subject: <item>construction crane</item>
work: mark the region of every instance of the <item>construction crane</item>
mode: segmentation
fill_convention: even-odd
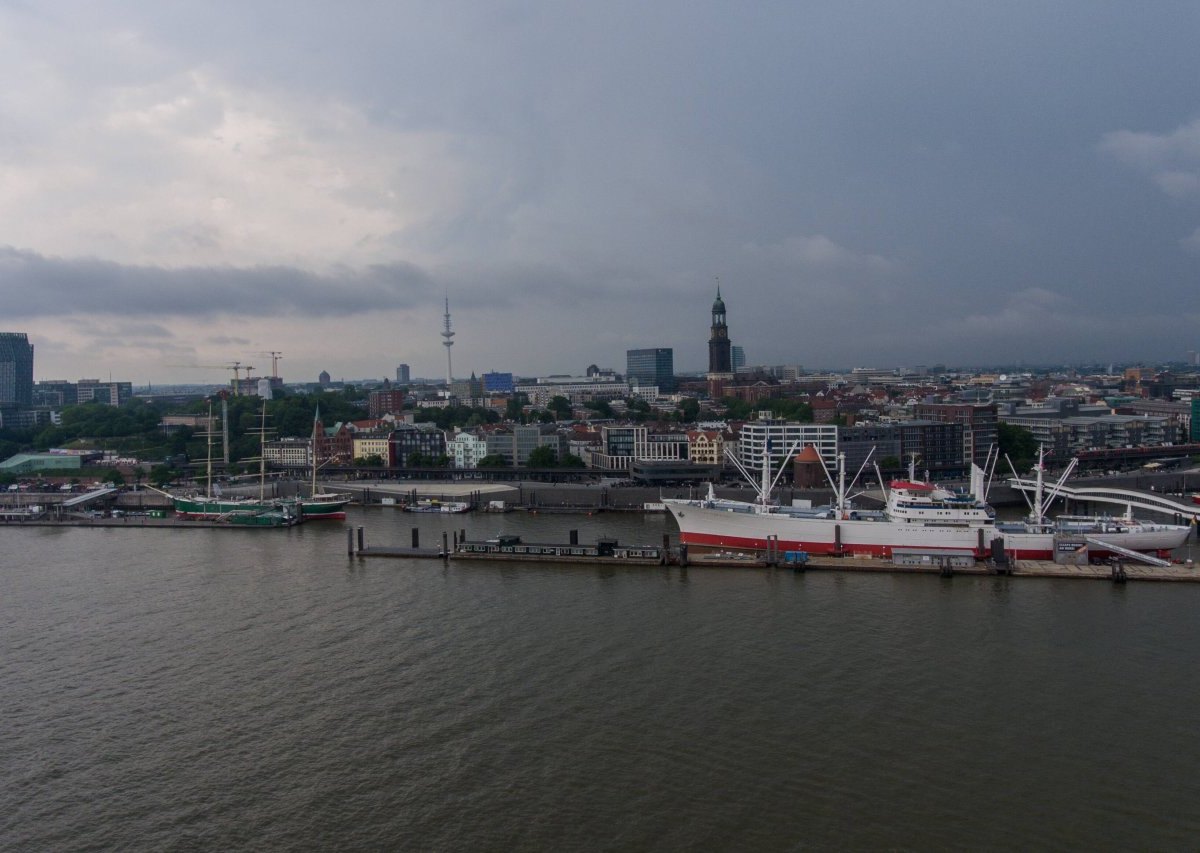
[[[237,396],[241,394],[241,382],[238,376],[239,362],[234,362],[235,366],[231,368],[234,372],[235,379],[234,382],[234,395]],[[251,372],[256,368],[251,365],[240,366],[245,372],[245,379],[248,381],[251,377]]]
[[[237,397],[240,393],[240,372],[244,369],[248,380],[254,367],[250,365],[243,366],[240,360],[220,365],[198,364],[175,364],[165,365],[166,367],[188,369],[229,370],[233,371],[234,377],[232,384],[232,394]]]
[[[279,351],[265,351],[255,353],[255,355],[268,356],[272,359],[272,378],[279,379],[278,366],[278,361],[283,358],[283,353]],[[248,373],[246,378],[249,378]]]

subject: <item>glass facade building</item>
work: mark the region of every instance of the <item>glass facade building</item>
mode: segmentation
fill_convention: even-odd
[[[20,406],[32,406],[33,388],[33,361],[34,349],[25,333],[6,333],[0,333],[0,404],[12,404]]]
[[[515,389],[514,378],[512,372],[487,372],[481,375],[483,386],[484,393],[513,393]]]
[[[673,365],[673,349],[669,348],[628,349],[626,374],[627,382],[631,385],[656,385],[661,392],[668,393],[675,391],[675,381]]]

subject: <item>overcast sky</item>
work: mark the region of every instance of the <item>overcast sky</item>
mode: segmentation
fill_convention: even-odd
[[[102,376],[144,382],[225,380],[227,373],[177,365],[271,364],[261,351],[280,350],[285,381],[386,376],[405,361],[417,376],[444,376],[443,299],[451,300],[454,372],[581,373],[591,362],[624,371],[626,348],[671,346],[678,371],[703,370],[715,281],[719,276],[733,342],[744,346],[749,363],[846,366],[1178,359],[1200,346],[1200,9],[1195,3],[1057,2],[545,2],[51,2],[0,2],[0,332],[27,331],[36,346],[35,379]]]

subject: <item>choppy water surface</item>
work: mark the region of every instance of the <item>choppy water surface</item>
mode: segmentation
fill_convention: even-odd
[[[404,848],[422,850],[1195,849],[1200,830],[1197,658],[1200,586],[774,572],[759,570],[606,568],[348,559],[343,525],[314,523],[290,531],[0,530],[0,847],[11,850]],[[660,543],[669,520],[637,516],[408,516],[384,510],[354,514],[371,544],[407,544],[414,523],[428,546],[462,526],[475,538],[503,529],[545,542],[616,532],[624,542]]]

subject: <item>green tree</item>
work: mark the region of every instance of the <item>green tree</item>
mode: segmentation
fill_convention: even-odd
[[[530,452],[526,466],[529,468],[548,468],[557,467],[558,460],[553,448],[546,446],[540,446],[535,448]]]
[[[639,423],[652,419],[652,410],[649,404],[646,400],[639,398],[631,398],[626,401],[627,409],[627,414],[630,420]]]
[[[997,439],[1000,452],[1009,455],[1018,471],[1024,470],[1030,466],[1037,456],[1038,450],[1038,444],[1032,432],[1023,427],[1000,421],[997,425]]]
[[[509,463],[503,455],[497,454],[490,454],[481,458],[477,464],[477,468],[505,468],[509,467]]]
[[[528,404],[528,396],[522,393],[515,393],[507,402],[505,412],[505,419],[511,421],[525,423],[524,407]]]
[[[149,477],[149,484],[157,488],[161,488],[176,477],[176,473],[175,469],[169,466],[160,464],[153,467],[150,472]]]
[[[700,405],[698,400],[691,398],[685,398],[679,404],[677,408],[677,419],[682,423],[693,423],[698,420],[700,411]]]
[[[583,404],[586,409],[594,412],[602,418],[612,419],[615,418],[615,414],[609,403],[603,400],[597,400],[595,401],[588,401]]]
[[[114,468],[104,474],[102,480],[118,487],[125,485],[125,479],[122,473],[118,470]]]
[[[564,397],[560,395],[555,395],[549,402],[547,408],[559,419],[566,419],[570,418],[572,411],[572,407],[569,401]]]
[[[720,399],[720,403],[725,409],[725,417],[731,420],[749,420],[754,410],[752,405],[736,398],[728,397]]]
[[[565,468],[586,468],[586,464],[582,458],[569,452],[563,455],[558,464],[558,467]]]

